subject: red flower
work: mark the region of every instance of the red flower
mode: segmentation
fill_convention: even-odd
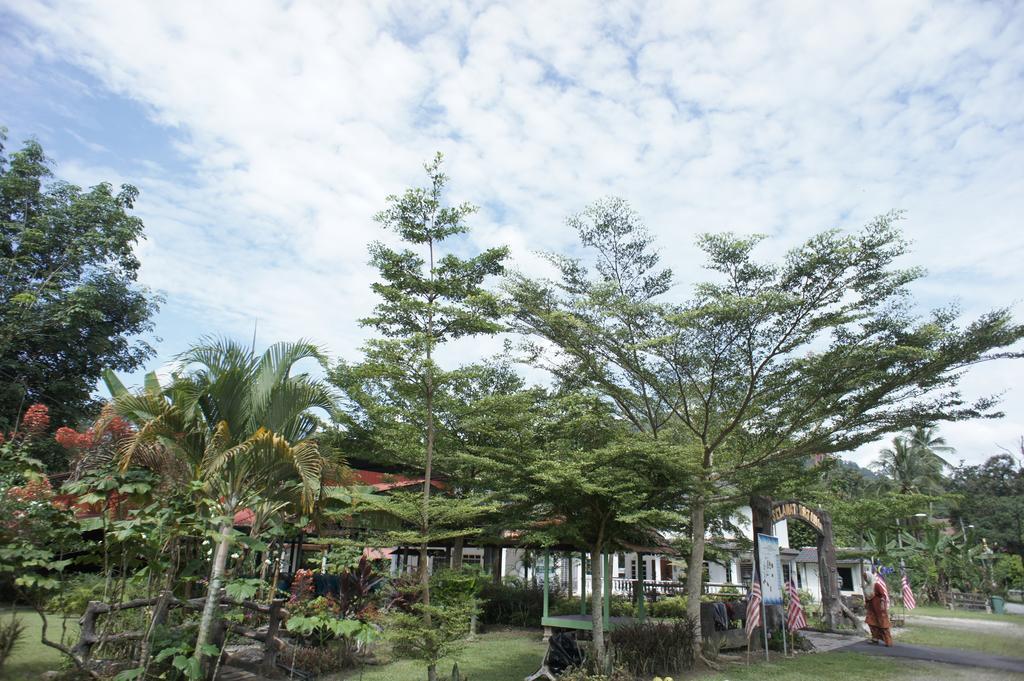
[[[47,406],[40,404],[33,404],[27,409],[22,422],[24,429],[30,434],[38,434],[47,430],[50,424],[50,418]]]

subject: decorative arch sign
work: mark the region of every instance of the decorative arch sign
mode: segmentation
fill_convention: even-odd
[[[754,533],[772,535],[775,524],[783,520],[794,519],[802,521],[814,529],[817,535],[816,545],[823,617],[826,629],[832,630],[836,629],[841,617],[842,606],[840,600],[838,572],[831,516],[825,509],[815,509],[799,502],[791,500],[776,502],[769,497],[757,495],[751,498],[752,519]],[[759,551],[755,541],[755,561]]]
[[[789,501],[776,504],[772,508],[770,517],[773,525],[785,519],[798,519],[803,521],[815,529],[819,535],[823,534],[824,530],[821,518],[818,512],[803,504],[798,502]]]

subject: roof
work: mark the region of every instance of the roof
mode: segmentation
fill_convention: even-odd
[[[409,477],[397,474],[393,474],[376,471],[357,469],[352,469],[355,483],[373,487],[375,491],[382,491],[422,484],[425,477]],[[438,488],[443,488],[442,483],[432,478],[431,485]]]
[[[372,487],[375,492],[380,492],[412,486],[421,485],[424,481],[425,477],[409,477],[401,475],[360,469],[351,469],[352,476],[351,481],[357,484]],[[235,513],[233,524],[237,527],[247,527],[252,525],[255,515],[251,509],[244,509]],[[444,486],[439,480],[432,480],[431,485],[442,490]],[[331,486],[341,486],[339,485],[327,485]]]

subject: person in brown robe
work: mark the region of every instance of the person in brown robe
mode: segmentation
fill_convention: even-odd
[[[866,622],[871,632],[871,642],[875,644],[882,643],[888,647],[892,647],[891,624],[888,612],[888,604],[885,597],[886,591],[879,582],[877,576],[866,571],[862,571],[863,583],[862,588],[865,599],[866,615]]]

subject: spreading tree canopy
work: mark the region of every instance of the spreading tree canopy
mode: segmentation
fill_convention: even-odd
[[[635,428],[657,438],[670,427],[697,443],[698,484],[690,499],[692,538],[687,587],[691,615],[697,620],[702,584],[701,565],[704,558],[705,513],[708,505],[743,493],[736,480],[790,458],[848,450],[918,424],[995,415],[996,400],[990,396],[967,402],[956,387],[966,368],[983,361],[1021,355],[1005,349],[1024,337],[1024,327],[1013,322],[1008,310],[998,309],[960,327],[956,309],[943,309],[921,318],[914,313],[907,287],[924,273],[895,266],[908,247],[896,225],[898,214],[882,215],[853,235],[834,230],[815,235],[776,262],[759,261],[754,254],[762,238],[710,233],[697,239],[712,277],[697,284],[686,301],[671,298],[672,273],[659,266],[659,255],[639,218],[623,200],[602,200],[571,220],[585,250],[595,257],[593,272],[580,260],[552,256],[560,277],[552,281],[515,276],[507,287],[517,304],[516,321],[520,331],[545,341],[534,348],[535,357],[568,384],[590,386],[602,392]]]
[[[132,371],[153,355],[152,347],[137,337],[152,330],[152,319],[159,300],[136,282],[140,263],[132,248],[143,235],[143,222],[129,213],[138,195],[137,188],[124,184],[118,192],[105,182],[86,190],[52,178],[51,165],[38,141],[30,141],[8,158],[4,153],[5,131],[0,128],[0,430],[12,430],[26,407],[37,402],[48,406],[55,425],[74,425],[99,410],[92,394],[104,369]]]

